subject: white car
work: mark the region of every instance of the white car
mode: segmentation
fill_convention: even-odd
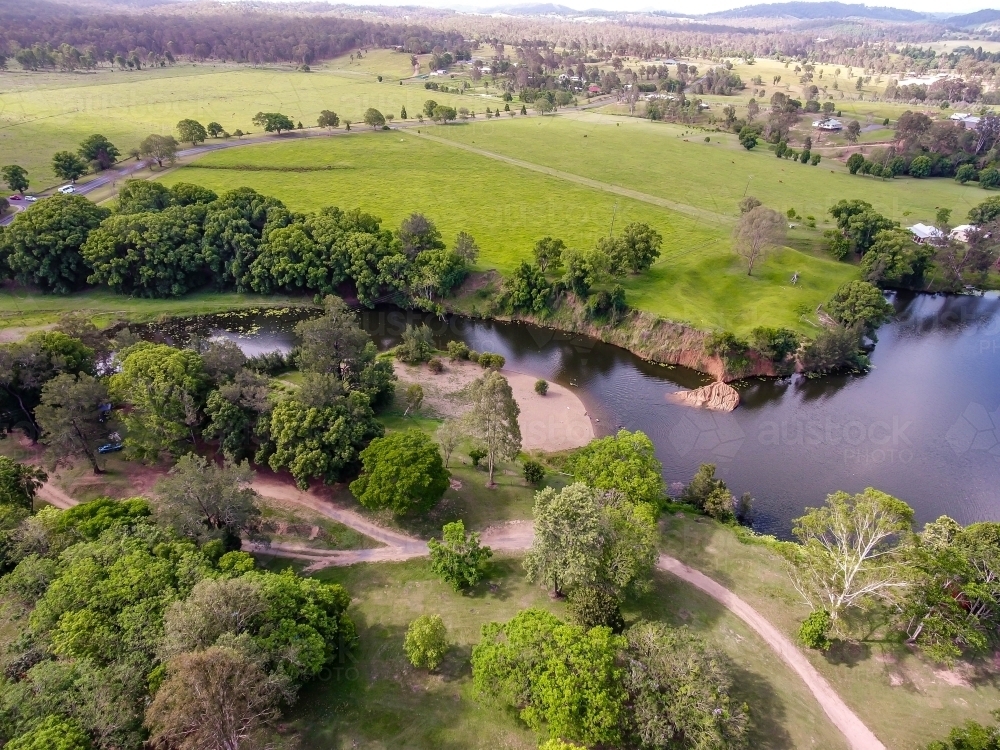
[[[71,185],[65,185],[57,189],[60,194],[71,194],[75,192],[75,186]]]
[[[37,197],[29,195],[28,195],[24,197],[25,202],[27,202],[32,203],[37,201],[38,199]]]

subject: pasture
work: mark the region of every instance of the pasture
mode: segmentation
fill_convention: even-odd
[[[408,54],[375,49],[358,62],[345,57],[314,66],[311,73],[298,72],[290,66],[251,67],[214,62],[198,63],[185,62],[166,68],[124,72],[103,67],[93,72],[63,73],[0,71],[0,164],[15,162],[28,169],[33,190],[40,190],[57,182],[49,167],[53,153],[66,149],[74,151],[83,138],[96,132],[107,136],[120,150],[124,157],[150,133],[173,134],[177,121],[190,117],[204,124],[215,120],[231,133],[238,128],[248,133],[259,131],[250,121],[258,111],[280,111],[306,127],[315,126],[319,111],[329,109],[357,123],[369,106],[399,117],[402,106],[414,118],[431,94],[437,102],[483,110],[488,100],[426,91],[422,81],[399,82],[412,73]]]
[[[434,134],[451,140],[572,173],[621,185],[696,207],[733,215],[744,191],[781,212],[793,207],[803,216],[814,215],[822,228],[829,207],[841,199],[863,198],[884,214],[902,223],[932,222],[938,206],[952,208],[955,219],[964,218],[968,210],[992,194],[972,185],[962,186],[949,179],[916,180],[908,177],[884,180],[850,175],[843,163],[827,157],[816,167],[778,158],[762,143],[749,153],[732,134],[708,132],[688,126],[580,112],[550,117],[497,122],[477,120],[461,127],[437,128]]]
[[[690,202],[687,195],[661,186],[632,183],[648,200],[620,196],[569,176],[543,173],[406,133],[394,131],[241,148],[209,155],[163,176],[164,183],[192,182],[221,191],[245,185],[282,199],[294,211],[311,211],[329,205],[366,210],[382,218],[386,226],[395,227],[411,212],[422,211],[436,222],[449,243],[459,231],[469,231],[481,246],[480,267],[509,271],[522,260],[530,259],[534,241],[546,235],[561,237],[570,247],[591,248],[599,236],[633,221],[647,221],[664,236],[662,256],[649,273],[624,280],[630,305],[703,328],[724,328],[744,334],[756,325],[784,325],[807,333],[815,330],[802,316],[830,297],[839,284],[855,275],[855,269],[817,254],[791,249],[780,250],[749,278],[732,251],[728,232],[735,217],[735,199],[729,206],[720,201],[702,206],[707,217],[698,219],[663,207],[663,199]],[[481,131],[499,141],[507,128],[516,141],[526,133],[543,133],[560,119],[529,118],[486,125],[460,125],[430,128],[433,135],[470,139]],[[564,169],[586,163],[569,149],[566,159],[547,159],[533,150],[514,154]],[[798,270],[802,283],[792,287],[788,280]],[[596,179],[604,179],[598,170],[592,171]]]

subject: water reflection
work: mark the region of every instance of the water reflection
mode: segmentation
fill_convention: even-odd
[[[793,518],[834,490],[858,491],[872,485],[905,499],[915,508],[920,523],[947,513],[962,522],[1000,518],[1000,304],[997,295],[952,297],[896,294],[892,298],[898,318],[881,329],[869,374],[809,380],[801,377],[738,384],[742,406],[731,414],[715,414],[670,403],[665,396],[682,387],[698,387],[708,379],[686,368],[660,366],[591,339],[526,325],[456,318],[440,319],[390,308],[363,312],[360,320],[382,349],[396,344],[407,324],[428,322],[441,348],[450,340],[463,340],[473,349],[504,354],[509,368],[571,386],[580,394],[604,435],[620,427],[643,430],[653,439],[668,482],[686,481],[701,462],[713,462],[736,493],[750,491],[757,500],[756,528],[787,537]],[[184,330],[227,336],[251,353],[292,347],[291,329],[302,313],[289,317],[245,316],[238,320],[213,318],[190,322]]]

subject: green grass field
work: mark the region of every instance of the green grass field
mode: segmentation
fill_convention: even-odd
[[[969,209],[991,194],[976,187],[959,185],[952,180],[900,178],[884,181],[850,175],[840,162],[826,158],[816,167],[778,159],[763,145],[748,153],[731,134],[702,132],[686,126],[585,113],[572,113],[561,116],[497,122],[477,121],[461,127],[435,128],[434,135],[524,160],[635,189],[664,198],[732,216],[744,191],[780,211],[794,208],[803,216],[814,215],[822,228],[829,207],[844,197],[868,200],[884,214],[904,223],[933,221],[938,206],[951,208],[955,218],[964,218]]]
[[[170,134],[179,120],[190,117],[205,124],[215,120],[231,131],[257,132],[250,119],[259,111],[280,111],[307,127],[314,126],[321,109],[335,110],[341,117],[359,122],[365,109],[372,107],[399,117],[402,106],[414,118],[426,99],[483,111],[488,100],[425,91],[422,81],[400,84],[401,79],[412,74],[408,54],[374,49],[368,56],[353,64],[347,57],[316,65],[311,73],[297,72],[289,66],[251,67],[219,63],[184,63],[164,69],[149,69],[138,72],[113,72],[105,67],[91,73],[33,73],[21,71],[0,72],[0,164],[16,162],[28,169],[33,191],[50,186],[57,181],[50,168],[52,154],[63,149],[75,150],[81,140],[92,133],[102,133],[118,146],[124,156],[150,133]]]
[[[537,748],[538,738],[510,715],[480,706],[473,698],[468,658],[485,622],[508,619],[526,606],[542,607],[566,618],[565,603],[552,601],[543,589],[526,583],[518,558],[502,557],[493,561],[491,578],[495,591],[485,583],[468,595],[457,594],[431,575],[426,561],[328,569],[317,574],[322,579],[343,583],[353,596],[351,614],[360,629],[360,646],[340,670],[332,670],[329,678],[308,688],[289,718],[287,747],[345,750],[349,748],[463,750],[527,750]],[[627,608],[626,617],[631,620],[643,617],[691,627],[729,654],[734,662],[738,695],[749,703],[756,722],[752,746],[756,748],[842,748],[843,744],[814,699],[769,649],[738,620],[709,599],[665,574],[656,574],[654,592]],[[444,618],[453,647],[437,675],[410,667],[401,647],[408,622],[424,613],[439,613]]]
[[[630,305],[703,328],[721,327],[744,333],[756,325],[783,325],[806,332],[816,330],[802,320],[802,314],[812,310],[857,271],[820,255],[787,249],[777,253],[749,278],[731,250],[728,222],[736,210],[715,202],[699,207],[728,214],[713,221],[699,220],[644,201],[618,196],[594,187],[544,174],[400,132],[380,132],[344,137],[248,147],[208,155],[193,164],[165,175],[165,183],[194,182],[220,191],[244,185],[281,198],[294,210],[315,210],[324,206],[360,207],[381,217],[388,226],[395,226],[412,211],[422,211],[437,222],[449,242],[460,230],[472,233],[482,249],[480,266],[508,271],[523,259],[530,259],[533,242],[545,235],[561,236],[570,246],[589,248],[610,228],[613,215],[618,228],[632,221],[649,221],[664,237],[663,256],[649,273],[625,280]],[[479,130],[479,125],[432,127],[433,135],[470,139],[479,131],[499,141],[506,129],[517,139],[525,133],[565,127],[560,119],[506,121]],[[688,201],[686,194],[636,182],[629,185],[659,198]],[[328,165],[339,168],[305,173],[279,170],[289,167],[316,167]],[[518,157],[565,165],[532,152]],[[788,280],[798,270],[802,282],[793,288]]]
[[[837,645],[826,655],[808,651],[809,658],[860,718],[893,750],[914,750],[925,747],[930,740],[945,737],[951,727],[970,719],[991,724],[990,712],[1000,703],[1000,681],[994,661],[958,664],[952,671],[923,660],[902,644],[863,640],[855,645]],[[794,639],[800,622],[809,612],[792,585],[780,556],[763,546],[741,544],[733,533],[710,520],[672,517],[665,520],[662,549],[712,577],[742,597],[784,633]]]

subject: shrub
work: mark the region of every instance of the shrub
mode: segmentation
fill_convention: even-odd
[[[813,153],[810,158],[810,165],[816,166],[820,163],[821,159],[821,155],[817,153]]]
[[[543,481],[545,474],[545,470],[542,464],[536,461],[530,459],[523,462],[523,473],[525,480],[534,485],[538,485]]]
[[[428,361],[434,349],[431,329],[425,325],[417,327],[408,324],[402,336],[402,341],[395,351],[396,358],[408,364],[416,364]]]
[[[444,371],[444,366],[440,358],[436,357],[432,357],[428,363],[428,367],[432,373],[439,374]]]
[[[725,523],[735,520],[735,498],[724,485],[712,491],[704,500],[703,509],[705,513],[716,520]]]
[[[449,358],[453,361],[469,360],[470,355],[470,349],[463,341],[449,341],[447,345],[447,353]]]
[[[549,385],[547,381],[543,379],[540,379],[535,381],[534,387],[534,391],[539,395],[544,396],[548,393]]]
[[[974,165],[970,164],[963,164],[956,169],[955,180],[961,184],[976,180],[977,172]]]
[[[463,522],[460,520],[443,526],[441,541],[433,538],[428,541],[432,571],[456,590],[472,587],[479,583],[485,576],[486,563],[492,555],[491,548],[481,546],[479,533],[466,534]]]
[[[927,156],[922,155],[914,158],[910,163],[909,172],[910,176],[917,178],[924,178],[930,175],[932,167],[932,160]]]
[[[990,189],[1000,187],[1000,170],[991,167],[982,171],[979,176],[980,187],[984,189]]]
[[[503,368],[505,364],[505,358],[499,354],[488,352],[484,352],[479,355],[478,363],[485,369],[490,369],[499,370]]]
[[[404,642],[404,650],[410,662],[414,667],[435,670],[440,664],[448,648],[446,628],[440,615],[422,615],[411,622],[407,630]]]
[[[469,456],[472,461],[473,467],[478,467],[481,460],[487,456],[486,451],[476,448],[469,452]]]
[[[480,353],[474,350],[469,350],[468,357],[469,361],[473,362],[478,363],[480,358]]]
[[[859,153],[854,153],[847,159],[847,167],[851,175],[857,174],[862,165],[865,163],[865,159],[863,155]]]
[[[798,639],[806,647],[822,651],[828,650],[832,644],[828,636],[833,622],[830,613],[825,610],[816,610],[806,617],[798,630]]]
[[[568,596],[568,607],[574,621],[587,629],[600,626],[609,628],[615,633],[621,633],[624,629],[624,621],[617,598],[605,590],[595,586],[588,586],[575,589]]]

